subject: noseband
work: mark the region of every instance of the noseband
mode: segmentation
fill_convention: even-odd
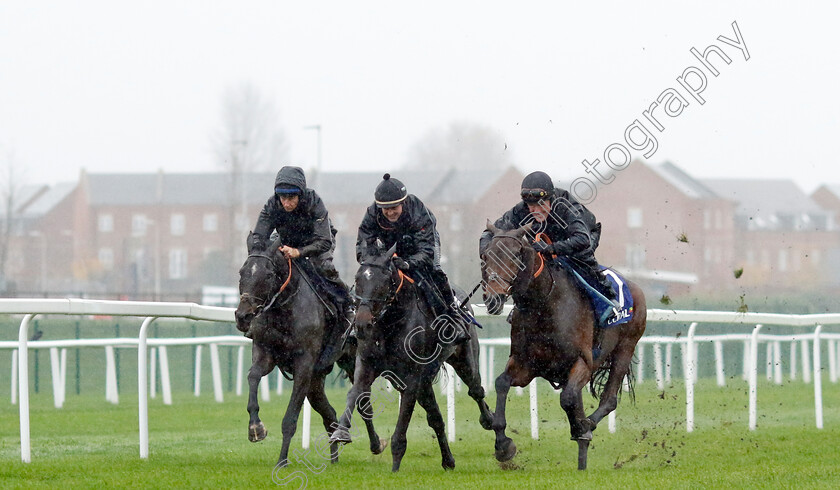
[[[288,275],[278,291],[267,301],[264,299],[244,292],[240,297],[241,299],[254,298],[262,303],[255,309],[254,317],[257,317],[274,305],[274,304],[280,295],[289,285],[292,273],[292,267],[291,258],[288,258]],[[255,253],[253,254],[249,254],[248,258],[257,257],[267,259],[271,265],[272,271],[276,271],[278,268],[272,256],[260,253]]]
[[[384,303],[384,307],[372,322],[373,325],[384,316],[388,308],[394,301],[404,285],[405,280],[414,285],[415,281],[401,270],[396,268],[399,283],[394,278],[392,272],[393,265],[389,260],[389,265],[379,264],[365,264],[366,266],[379,269],[388,273],[391,284],[388,295],[384,298],[363,297],[355,296],[359,301],[360,306],[364,305],[369,307],[374,303]]]
[[[488,273],[487,278],[488,283],[495,281],[499,283],[505,282],[508,286],[504,289],[506,294],[513,288],[513,282],[518,274],[515,275],[513,280],[508,281],[501,277],[497,272],[492,271]],[[519,238],[511,236],[495,236],[493,240],[512,239],[518,241],[518,248],[516,256],[518,258],[522,251],[523,245]],[[542,273],[545,267],[545,261],[541,253],[536,253],[540,261],[540,265],[533,274],[533,278],[539,277]],[[535,241],[544,241],[551,243],[547,236],[543,232],[536,234]]]

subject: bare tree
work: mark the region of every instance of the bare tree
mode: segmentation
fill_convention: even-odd
[[[235,250],[244,249],[248,226],[253,217],[249,216],[246,177],[249,173],[274,169],[287,159],[289,147],[288,138],[280,122],[279,112],[272,99],[263,95],[255,85],[246,83],[235,87],[228,88],[222,96],[221,126],[213,133],[213,143],[217,164],[229,174],[229,205],[228,228],[230,234],[228,248],[228,263],[237,268],[240,259]]]
[[[13,226],[17,217],[16,212],[22,180],[22,169],[16,165],[13,152],[10,150],[0,153],[0,207],[2,211],[0,233],[0,291],[5,291],[7,287],[7,266]]]
[[[214,134],[213,141],[218,164],[227,171],[233,173],[264,171],[274,168],[288,156],[288,138],[280,123],[279,111],[272,99],[262,94],[257,87],[249,82],[235,87],[228,88],[223,95],[221,126]]]
[[[461,169],[502,169],[512,165],[511,153],[501,132],[489,126],[467,122],[452,122],[445,128],[435,128],[429,131],[414,144],[409,151],[405,168],[410,169],[446,169],[454,167]]]

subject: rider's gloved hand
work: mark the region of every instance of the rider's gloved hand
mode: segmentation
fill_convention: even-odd
[[[550,254],[554,253],[554,249],[552,244],[549,244],[543,241],[536,241],[532,243],[532,248],[538,252],[546,254]]]
[[[410,269],[410,265],[407,261],[400,257],[394,257],[393,256],[392,261],[396,268],[405,272],[409,270]]]

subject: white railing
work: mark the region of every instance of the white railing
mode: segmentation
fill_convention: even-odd
[[[237,394],[241,394],[244,346],[251,342],[243,337],[225,336],[169,339],[147,339],[148,328],[156,318],[176,318],[228,322],[234,322],[233,308],[210,307],[187,303],[123,302],[119,301],[26,299],[18,300],[0,299],[0,314],[23,314],[17,342],[0,342],[0,348],[12,348],[12,402],[15,402],[15,377],[20,395],[21,457],[24,462],[31,462],[29,427],[29,393],[28,348],[49,348],[52,366],[53,390],[56,408],[63,405],[67,347],[98,346],[106,348],[106,400],[117,402],[116,376],[113,364],[113,347],[138,348],[138,399],[140,458],[149,458],[148,425],[148,374],[155,378],[155,354],[159,355],[160,372],[164,404],[172,404],[166,347],[173,345],[196,345],[195,391],[197,396],[200,384],[201,346],[209,345],[215,399],[222,402],[222,392],[218,358],[218,345],[240,345],[237,363]],[[756,429],[757,401],[758,342],[767,342],[768,356],[767,377],[781,383],[781,342],[791,342],[791,378],[796,376],[795,341],[802,346],[803,381],[809,382],[811,373],[807,341],[813,342],[813,372],[816,426],[822,429],[821,339],[828,341],[830,381],[836,382],[840,351],[836,346],[840,334],[822,332],[822,326],[840,324],[840,314],[820,315],[794,315],[689,311],[648,310],[648,322],[690,322],[688,335],[680,338],[657,336],[642,337],[636,354],[643,358],[644,346],[649,344],[653,346],[655,378],[660,389],[670,380],[670,362],[673,344],[679,345],[683,353],[683,369],[686,393],[686,428],[690,433],[694,427],[694,387],[697,377],[697,349],[700,342],[714,342],[717,383],[724,384],[722,342],[744,342],[744,375],[749,381],[749,429]],[[29,321],[37,314],[133,316],[144,317],[138,339],[86,339],[27,342]],[[510,345],[510,338],[480,339],[480,367],[482,383],[491,391],[496,347]],[[753,324],[752,333],[715,335],[696,335],[696,328],[701,323]],[[454,395],[457,380],[452,369],[447,365],[447,379],[454,380],[446,385],[449,440],[455,440],[455,418]],[[779,325],[814,329],[813,331],[795,335],[760,335],[761,325]],[[537,385],[535,380],[529,387],[532,437],[538,439]],[[308,402],[304,407],[303,445],[308,448],[310,436]],[[268,382],[261,383],[262,399],[268,399]],[[609,416],[609,431],[615,431],[615,411]],[[487,315],[483,305],[475,305],[477,317]],[[642,382],[644,374],[641,361],[638,366],[637,382]],[[149,346],[153,347],[151,366],[147,365]],[[665,345],[665,362],[663,367],[661,345]],[[282,389],[282,381],[278,375],[278,395]],[[515,393],[523,394],[519,387]],[[151,385],[154,398],[154,381]]]

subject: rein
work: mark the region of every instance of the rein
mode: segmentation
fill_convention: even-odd
[[[395,296],[399,293],[403,286],[405,280],[414,285],[415,281],[401,270],[397,268],[398,276],[400,281],[398,286],[394,294]],[[397,257],[397,253],[393,253],[393,257]]]
[[[360,301],[360,305],[373,303],[374,302],[380,302],[385,304],[374,322],[375,323],[382,319],[387,312],[388,308],[395,299],[402,289],[406,281],[411,284],[415,284],[415,280],[399,269],[395,269],[399,278],[399,282],[394,281],[392,276],[391,282],[392,286],[396,284],[396,288],[385,298],[368,298],[357,296],[355,297]],[[390,273],[391,269],[391,265],[386,266],[381,264],[367,264],[367,266],[385,270]],[[396,252],[392,256],[397,257]]]
[[[288,266],[288,275],[278,291],[272,296],[268,302],[257,307],[257,312],[254,316],[258,316],[270,308],[289,285],[292,275],[292,265],[291,258],[287,258]],[[276,264],[271,256],[264,254],[256,253],[258,254],[250,254],[249,257],[259,257],[267,259],[271,264],[276,271]],[[251,296],[257,299],[264,301],[260,298],[255,296]]]

